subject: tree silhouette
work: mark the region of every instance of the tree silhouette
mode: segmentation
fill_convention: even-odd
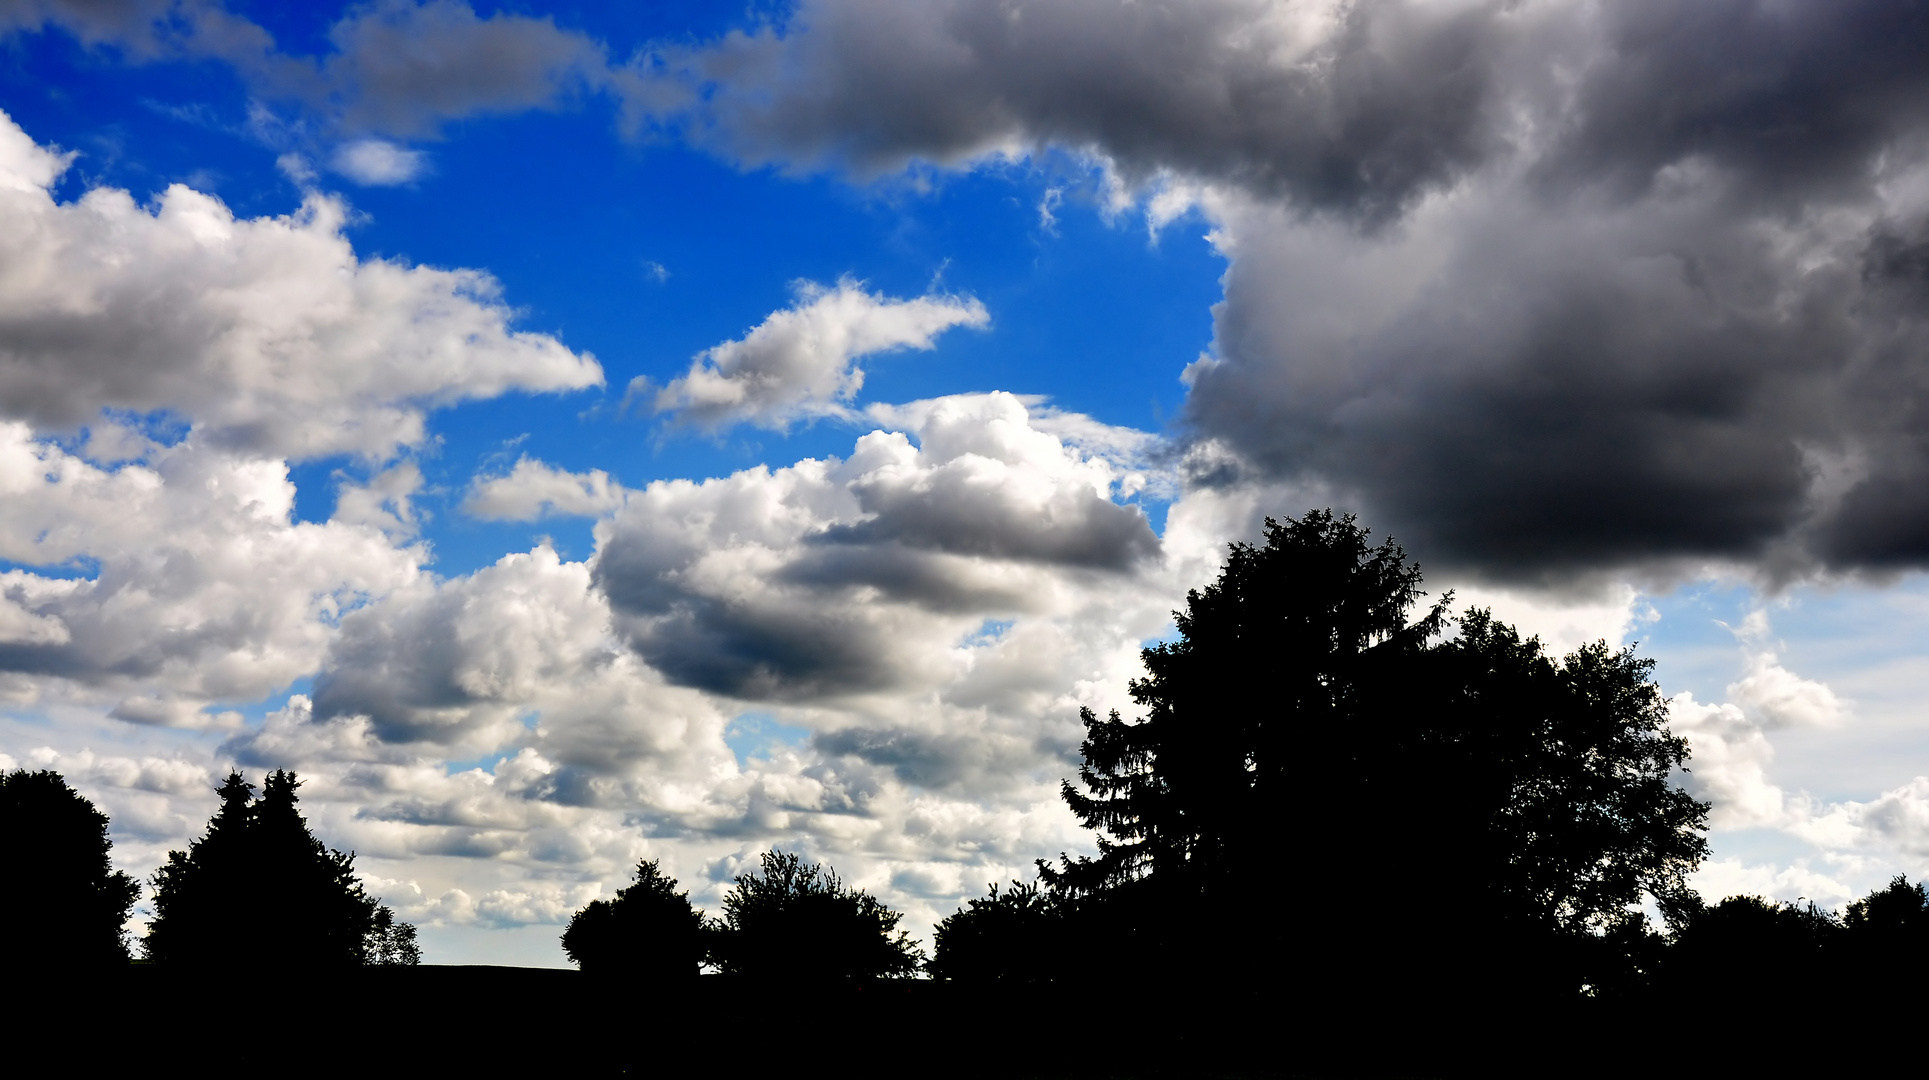
[[[237,772],[231,773],[218,791],[221,801],[205,835],[184,852],[174,850],[154,877],[156,914],[145,943],[148,956],[159,963],[215,966],[248,955],[264,956],[297,968],[341,967],[369,962],[370,934],[377,932],[378,903],[367,895],[353,871],[353,855],[327,849],[310,831],[297,806],[299,781],[293,772],[278,770],[267,777],[260,800],[252,799],[253,787]],[[389,925],[374,944],[394,956],[407,955],[415,936],[396,927],[391,913]]]
[[[1501,949],[1490,964],[1497,976],[1523,986],[1538,977],[1546,988],[1606,978],[1599,968],[1619,962],[1597,946],[1604,937],[1645,950],[1644,924],[1630,913],[1645,893],[1671,911],[1687,901],[1686,875],[1704,858],[1706,807],[1674,784],[1673,777],[1689,758],[1686,742],[1666,730],[1667,704],[1651,679],[1652,661],[1595,642],[1555,663],[1534,640],[1476,610],[1459,619],[1459,635],[1429,650],[1426,671],[1412,684],[1426,688],[1426,708],[1408,712],[1387,755],[1405,798],[1388,800],[1388,830],[1409,819],[1412,865],[1445,888],[1450,896],[1442,914],[1487,936],[1480,947]]]
[[[1099,856],[1045,868],[1047,882],[1078,894],[1157,874],[1172,888],[1216,894],[1265,847],[1279,807],[1318,795],[1307,788],[1325,775],[1344,785],[1358,771],[1356,725],[1363,721],[1362,687],[1417,653],[1444,626],[1444,601],[1411,626],[1406,615],[1422,595],[1420,573],[1390,539],[1376,546],[1354,518],[1315,510],[1299,520],[1267,520],[1265,546],[1234,543],[1217,582],[1187,594],[1186,610],[1174,613],[1180,639],[1141,652],[1148,676],[1130,683],[1130,696],[1147,711],[1137,722],[1080,710],[1086,732],[1080,776],[1084,791],[1067,782],[1062,795],[1083,826],[1098,831]]]
[[[1780,904],[1756,896],[1731,896],[1712,906],[1688,905],[1684,910],[1667,962],[1670,996],[1690,995],[1704,1000],[1737,1001],[1754,997],[1764,985],[1811,986],[1825,983],[1832,951],[1843,929],[1840,920],[1812,905]]]
[[[1299,520],[1267,521],[1265,545],[1234,544],[1219,578],[1175,613],[1179,639],[1142,652],[1148,676],[1129,685],[1141,719],[1080,713],[1086,730],[1078,785],[1064,784],[1064,799],[1082,824],[1097,831],[1098,855],[1040,867],[1092,972],[1254,967],[1287,969],[1350,993],[1442,993],[1475,979],[1525,995],[1630,981],[1650,962],[1658,940],[1630,907],[1648,893],[1671,909],[1685,901],[1684,875],[1703,858],[1706,808],[1670,782],[1688,747],[1665,729],[1666,703],[1650,679],[1651,662],[1597,643],[1558,661],[1483,610],[1466,615],[1451,638],[1445,598],[1409,622],[1423,595],[1421,572],[1390,539],[1375,545],[1354,518],[1315,510]],[[1257,908],[1239,949],[1224,947],[1223,912]],[[1388,865],[1427,890],[1423,909],[1410,888],[1387,887]]]
[[[1003,891],[993,882],[986,897],[970,899],[965,907],[940,921],[934,932],[934,956],[926,967],[933,978],[969,981],[1043,982],[1058,978],[1065,972],[1064,941],[1065,904],[1038,883],[1024,884],[1014,881]]]
[[[910,975],[918,969],[923,954],[906,932],[895,929],[902,916],[863,891],[848,889],[830,867],[805,863],[794,853],[764,852],[757,873],[737,876],[723,903],[723,918],[712,926],[710,960],[725,974],[792,980]]]
[[[363,954],[365,963],[374,966],[415,966],[420,964],[421,951],[416,939],[416,929],[412,924],[397,921],[392,910],[384,905],[377,909],[364,942]]]
[[[594,900],[573,915],[561,939],[565,954],[585,972],[628,976],[652,981],[694,977],[699,971],[706,947],[703,914],[690,904],[687,893],[676,892],[677,880],[661,874],[657,860],[639,862],[631,885],[617,892],[614,900]]]
[[[0,924],[8,928],[7,961],[21,970],[123,963],[129,958],[123,924],[141,889],[133,878],[111,867],[108,818],[54,772],[17,770],[0,774],[0,840],[8,868],[0,884]]]
[[[1859,986],[1864,994],[1896,1000],[1920,998],[1919,979],[1929,959],[1929,892],[1921,883],[1911,884],[1905,877],[1896,876],[1887,886],[1852,904],[1845,910],[1839,945],[1838,977],[1846,984]]]

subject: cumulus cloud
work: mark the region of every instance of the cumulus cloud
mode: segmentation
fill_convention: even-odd
[[[1075,766],[1078,705],[1120,705],[1142,641],[1165,625],[1172,596],[1210,567],[1166,557],[1137,508],[1119,504],[1120,470],[1035,427],[1025,402],[999,393],[901,406],[907,431],[864,435],[850,457],[632,490],[597,527],[597,555],[577,564],[542,546],[454,580],[421,576],[341,617],[313,690],[223,743],[219,756],[251,768],[291,767],[314,779],[305,803],[379,872],[407,883],[397,909],[434,925],[504,926],[563,917],[586,897],[606,894],[637,856],[665,857],[703,904],[719,900],[732,868],[772,843],[832,859],[851,880],[886,892],[926,928],[984,882],[1023,874],[1031,859],[1086,842],[1057,801],[1056,785]],[[801,737],[733,752],[726,740],[748,697]],[[1096,445],[1129,448],[1138,440],[1073,414],[1049,414]],[[975,521],[934,520],[954,501]]]
[[[507,475],[476,477],[460,508],[467,514],[486,520],[531,521],[549,515],[597,517],[615,510],[625,500],[625,488],[611,480],[606,472],[597,468],[578,475],[522,455]]]
[[[88,423],[104,409],[170,413],[191,421],[197,439],[245,452],[293,458],[351,452],[381,459],[424,438],[425,413],[433,407],[520,390],[567,391],[601,384],[601,368],[548,336],[514,330],[496,283],[484,273],[359,260],[342,234],[345,209],[332,199],[310,195],[296,214],[242,220],[210,196],[173,184],[146,210],[123,191],[98,187],[74,203],[56,203],[48,190],[66,159],[33,143],[11,120],[0,116],[0,229],[13,239],[0,254],[0,415],[58,428]]]
[[[397,546],[375,528],[342,522],[294,523],[294,488],[279,460],[240,458],[187,443],[152,449],[143,460],[104,468],[34,437],[24,423],[0,422],[0,557],[24,566],[56,568],[83,560],[92,564],[92,576],[12,570],[0,577],[0,625],[9,630],[0,649],[0,685],[15,699],[35,700],[53,683],[128,694],[118,713],[133,722],[220,726],[197,710],[211,700],[252,701],[312,670],[332,636],[329,624],[345,610],[415,577],[420,553]]]
[[[1185,422],[1193,438],[1231,453],[1221,480],[1323,489],[1442,564],[1478,577],[1528,582],[1743,562],[1780,581],[1812,570],[1911,567],[1929,556],[1919,356],[1925,336],[1926,15],[1877,0],[1483,4],[1268,4],[1230,0],[1158,5],[813,0],[783,21],[663,54],[655,74],[690,90],[678,118],[691,138],[745,161],[888,172],[915,160],[955,164],[1054,147],[1090,154],[1147,194],[1155,226],[1180,202],[1202,208],[1230,265],[1211,354],[1190,370]]]
[[[797,699],[877,690],[919,681],[952,664],[944,648],[987,619],[1038,610],[1056,602],[1071,580],[1123,576],[1159,557],[1158,541],[1140,511],[1110,498],[1117,473],[1104,459],[1079,453],[1030,425],[1024,404],[1007,393],[940,400],[923,411],[911,438],[882,430],[860,438],[849,460],[812,460],[774,471],[762,467],[704,483],[658,482],[633,493],[611,521],[599,526],[598,579],[637,650],[673,680],[740,697]]]
[[[869,356],[900,349],[932,349],[938,334],[957,325],[983,327],[990,321],[985,307],[975,299],[938,295],[899,301],[865,291],[860,283],[846,279],[830,289],[810,283],[799,284],[797,304],[772,314],[743,338],[714,346],[698,356],[687,372],[654,393],[654,410],[691,425],[713,428],[744,422],[781,430],[800,417],[849,414],[844,406],[861,388],[865,373],[855,362]],[[648,383],[633,383],[632,394],[644,392]]]
[[[365,139],[340,146],[330,162],[334,170],[365,186],[389,186],[408,183],[423,174],[427,167],[427,155],[381,139]]]

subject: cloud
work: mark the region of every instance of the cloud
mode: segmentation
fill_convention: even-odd
[[[1832,727],[1841,723],[1849,713],[1847,707],[1827,685],[1800,677],[1782,667],[1774,653],[1760,652],[1749,655],[1747,673],[1727,688],[1728,697],[1760,718],[1764,726],[1770,728],[1806,726],[1815,727]]]
[[[282,86],[335,110],[337,121],[345,129],[403,135],[432,134],[443,121],[483,113],[510,113],[555,105],[563,95],[601,83],[607,66],[602,48],[583,33],[558,28],[553,19],[498,12],[481,19],[467,3],[438,0],[422,4],[393,0],[354,11],[328,31],[333,53],[318,65],[311,87],[283,76]]]
[[[524,456],[520,457],[508,475],[475,478],[461,506],[464,513],[486,520],[532,521],[548,515],[599,517],[618,508],[626,497],[625,489],[600,468],[578,475]]]
[[[697,357],[689,371],[655,392],[653,405],[656,413],[672,415],[681,423],[714,429],[740,422],[781,430],[799,418],[849,414],[844,407],[863,385],[864,373],[856,361],[879,353],[908,348],[932,350],[937,334],[956,326],[984,327],[990,319],[983,305],[975,299],[936,295],[898,301],[865,291],[860,283],[845,278],[832,288],[800,283],[796,305],[771,314],[743,338],[712,347]],[[633,384],[631,393],[643,391],[644,382]]]
[[[226,721],[200,713],[210,701],[254,701],[314,669],[333,634],[329,624],[345,610],[414,579],[422,552],[397,546],[374,527],[344,522],[293,522],[294,490],[282,461],[241,457],[188,442],[150,448],[141,459],[110,467],[91,462],[34,437],[25,424],[0,422],[0,559],[53,572],[14,569],[0,576],[0,689],[17,702],[61,697],[63,687],[87,697],[126,695],[116,713],[131,722],[221,727]]]
[[[358,259],[341,231],[346,210],[332,199],[310,194],[298,212],[285,217],[238,219],[216,199],[178,184],[171,186],[146,210],[123,191],[98,187],[74,203],[56,203],[47,191],[65,160],[33,144],[11,120],[0,116],[0,230],[15,239],[0,252],[0,415],[58,428],[89,423],[104,409],[173,414],[191,423],[197,440],[260,455],[306,457],[352,452],[380,459],[424,439],[425,412],[434,407],[521,390],[561,392],[601,384],[601,367],[548,336],[514,330],[494,279],[475,271],[434,269]]]
[[[602,47],[582,33],[558,28],[553,19],[498,12],[481,19],[469,4],[455,0],[392,0],[357,6],[326,31],[331,48],[324,57],[283,53],[265,29],[219,4],[194,0],[120,0],[104,4],[66,0],[17,0],[0,9],[0,33],[61,26],[86,44],[111,44],[139,62],[214,59],[230,64],[258,97],[301,103],[321,114],[334,131],[408,137],[433,136],[444,122],[470,116],[554,107],[571,94],[607,85],[613,74]],[[394,183],[392,169],[382,171],[377,149],[360,163],[340,170],[364,183]]]
[[[342,145],[332,158],[331,168],[364,186],[390,186],[408,183],[423,174],[427,168],[426,155],[419,151],[407,149],[382,139],[366,139]]]
[[[1500,140],[1496,58],[1532,15],[1509,16],[1501,5],[1325,2],[1291,5],[1238,0],[1131,6],[1100,0],[1013,6],[988,0],[903,5],[873,0],[812,0],[782,22],[728,35],[712,44],[660,53],[660,75],[692,88],[677,119],[694,138],[746,162],[893,172],[914,160],[952,164],[1058,146],[1096,153],[1130,178],[1144,180],[1170,170],[1353,218],[1381,221],[1480,162]]]
[[[1007,393],[937,400],[920,411],[916,446],[903,434],[880,431],[861,437],[849,460],[812,460],[774,471],[762,467],[704,483],[658,482],[632,493],[613,519],[599,526],[597,577],[633,646],[671,680],[738,697],[801,699],[880,690],[937,676],[952,665],[944,648],[986,619],[1045,609],[1075,580],[1130,579],[1140,566],[1159,561],[1159,544],[1140,510],[1111,501],[1114,468],[1030,427],[1024,404]]]

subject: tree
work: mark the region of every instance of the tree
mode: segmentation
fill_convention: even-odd
[[[1686,877],[1706,855],[1705,824],[1708,809],[1673,782],[1689,757],[1687,743],[1666,730],[1667,704],[1651,677],[1653,662],[1597,641],[1556,663],[1539,643],[1477,609],[1458,620],[1459,635],[1430,649],[1423,678],[1430,708],[1408,714],[1388,755],[1407,798],[1387,802],[1394,814],[1414,821],[1423,844],[1412,862],[1462,898],[1457,918],[1487,935],[1486,946],[1499,946],[1494,965],[1516,981],[1529,971],[1555,983],[1598,980],[1611,957],[1595,946],[1604,937],[1641,941],[1630,912],[1646,895],[1671,911],[1690,901]]]
[[[1840,920],[1813,905],[1782,904],[1753,896],[1731,896],[1714,905],[1687,905],[1667,960],[1670,996],[1718,1003],[1752,1001],[1764,986],[1806,987],[1828,985],[1830,953],[1843,931]]]
[[[933,978],[966,981],[1043,982],[1059,977],[1063,972],[1063,939],[1066,904],[1038,883],[1022,884],[1014,880],[1004,892],[993,882],[986,897],[970,899],[965,907],[940,921],[934,932],[934,955],[926,968]]]
[[[365,938],[363,951],[364,963],[373,966],[416,966],[420,964],[421,951],[416,939],[416,928],[411,924],[396,920],[391,909],[384,905],[378,908],[373,918],[371,928]]]
[[[123,924],[141,889],[133,878],[112,868],[107,817],[54,772],[17,770],[0,774],[0,842],[6,854],[7,870],[0,888],[0,922],[10,935],[6,951],[9,962],[24,969],[125,963],[129,957]]]
[[[377,930],[378,902],[367,895],[353,870],[353,855],[326,848],[310,831],[297,807],[300,782],[293,772],[278,770],[267,777],[260,800],[253,799],[253,786],[235,771],[218,790],[221,802],[205,834],[185,852],[173,851],[153,879],[155,915],[145,945],[149,957],[164,964],[209,965],[231,962],[236,956],[264,956],[297,968],[342,967],[370,962],[371,934],[379,934],[374,947],[399,957],[413,947],[413,927],[404,932],[390,920],[387,928]]]
[[[594,900],[573,915],[561,939],[565,954],[586,973],[623,975],[651,980],[688,978],[698,974],[705,950],[703,914],[691,905],[686,892],[676,892],[677,881],[661,873],[657,860],[639,861],[631,885],[617,892],[614,900]]]
[[[918,969],[923,954],[907,933],[896,928],[902,916],[862,890],[847,889],[834,870],[819,864],[805,864],[797,854],[773,852],[760,855],[760,872],[738,876],[723,903],[723,918],[713,926],[710,959],[722,972],[763,978],[818,979],[911,975]]]
[[[1649,677],[1652,663],[1598,643],[1555,663],[1539,644],[1479,611],[1449,621],[1449,596],[1409,621],[1423,595],[1421,572],[1390,539],[1375,545],[1354,518],[1315,510],[1299,520],[1267,521],[1265,545],[1234,544],[1217,582],[1188,594],[1176,640],[1142,652],[1147,675],[1128,687],[1145,714],[1134,721],[1085,711],[1080,785],[1064,784],[1063,796],[1082,824],[1097,831],[1098,856],[1041,866],[1048,886],[1080,907],[1070,924],[1092,959],[1124,942],[1135,966],[1280,966],[1365,992],[1413,991],[1419,980],[1463,981],[1475,972],[1513,973],[1522,992],[1583,985],[1605,963],[1601,941],[1647,945],[1629,911],[1645,892],[1671,904],[1685,891],[1684,876],[1703,857],[1706,808],[1671,783],[1688,749],[1665,729],[1666,704]],[[1223,919],[1232,912],[1255,912],[1236,947],[1224,937]]]
[[[1302,767],[1310,757],[1342,781],[1358,771],[1349,727],[1361,719],[1363,685],[1419,649],[1443,628],[1444,602],[1412,625],[1406,615],[1421,596],[1420,573],[1390,539],[1376,546],[1352,516],[1314,510],[1301,520],[1267,521],[1265,546],[1234,543],[1217,582],[1187,594],[1186,610],[1173,613],[1180,638],[1141,652],[1148,676],[1130,683],[1130,697],[1146,711],[1137,722],[1080,711],[1087,731],[1079,777],[1086,791],[1066,782],[1062,794],[1081,824],[1101,832],[1097,860],[1079,860],[1049,874],[1048,880],[1078,889],[1097,888],[1159,872],[1186,879],[1191,888],[1210,890],[1247,864],[1272,828],[1265,816],[1317,777]]]

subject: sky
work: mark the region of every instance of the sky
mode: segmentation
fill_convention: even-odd
[[[1263,520],[1331,506],[1398,540],[1457,607],[1485,606],[1562,652],[1601,638],[1651,658],[1713,827],[1698,888],[1839,906],[1900,875],[1929,877],[1929,10],[1881,0],[809,1],[741,4],[220,3],[215,0],[0,0],[0,767],[55,768],[111,815],[117,865],[143,877],[202,830],[226,771],[297,770],[309,822],[422,937],[427,962],[562,965],[561,924],[651,857],[713,912],[734,875],[772,846],[821,860],[902,911],[913,934],[1042,858],[1093,850],[1057,795],[1078,764],[1079,708],[1126,711],[1140,648],[1174,634],[1171,614]],[[1279,834],[1345,826],[1346,806],[1281,807]],[[1341,903],[1348,885],[1307,866],[1306,880]]]

